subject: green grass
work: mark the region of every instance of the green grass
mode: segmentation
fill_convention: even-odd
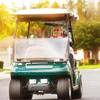
[[[7,72],[4,74],[10,74],[12,72]]]
[[[79,66],[77,67],[80,71],[81,68],[81,70],[90,69],[100,69],[100,64],[96,64],[98,65],[87,65]]]
[[[0,72],[4,71],[5,70],[0,68]]]
[[[0,72],[5,71],[11,71],[11,69],[1,69],[0,67]]]
[[[11,69],[4,69],[4,71],[11,71]]]

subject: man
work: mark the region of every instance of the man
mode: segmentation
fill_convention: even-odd
[[[66,35],[61,35],[62,31],[63,31],[60,25],[59,24],[55,24],[53,27],[53,33],[54,35],[49,38],[54,38],[67,37]],[[71,65],[73,69],[74,61],[75,61],[74,52],[72,47],[69,47],[69,51],[70,55],[69,56],[69,60],[71,64]]]
[[[60,25],[59,24],[55,24],[53,27],[53,36],[49,36],[48,38],[55,38],[62,37],[66,37],[61,34],[63,30],[62,29]]]
[[[60,25],[59,24],[55,24],[53,27],[54,38],[55,37],[61,37],[62,30]]]

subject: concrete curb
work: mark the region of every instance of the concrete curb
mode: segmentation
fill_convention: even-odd
[[[11,78],[10,77],[10,74],[4,74],[7,72],[11,72],[9,71],[2,71],[4,72],[0,72],[0,80],[7,79]]]

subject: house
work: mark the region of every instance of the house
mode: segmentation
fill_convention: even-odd
[[[94,59],[94,56],[91,51],[84,51],[82,48],[81,50],[77,50],[77,54],[76,52],[75,57],[77,60],[81,60],[85,61],[89,59]],[[100,49],[98,53],[98,59],[100,63]]]
[[[3,39],[0,43],[0,61],[3,61],[4,63],[3,67],[6,68],[10,68],[10,65],[12,61],[12,47],[13,41],[13,37],[9,37],[5,39]]]

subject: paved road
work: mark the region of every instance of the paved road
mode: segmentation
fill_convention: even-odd
[[[100,100],[100,70],[82,70],[81,72],[83,76],[83,94],[82,99],[77,99],[80,100]],[[9,83],[10,79],[6,79],[4,80],[0,80],[0,100],[9,100]],[[35,100],[48,100],[46,99],[53,100],[57,100],[57,96],[55,95],[48,94],[46,95],[40,96],[34,95],[32,99]]]

